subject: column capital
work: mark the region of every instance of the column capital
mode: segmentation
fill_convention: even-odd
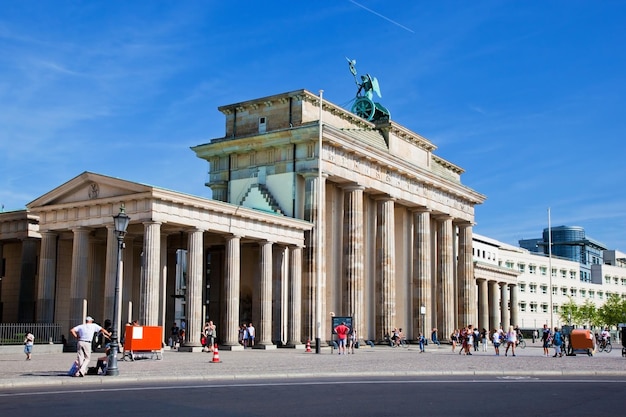
[[[297,174],[302,176],[302,177],[306,179],[312,178],[316,178],[320,175],[317,169],[314,170],[310,170],[302,171],[297,172]],[[323,172],[322,173],[322,178],[328,178],[328,174]]]
[[[431,209],[427,207],[409,207],[408,210],[412,213],[418,214],[427,213],[432,213],[432,209]]]
[[[445,213],[438,213],[436,214],[432,214],[431,217],[438,221],[443,221],[454,220],[454,218],[452,215]]]
[[[345,191],[354,191],[365,190],[366,187],[362,185],[355,183],[351,183],[349,184],[341,185],[340,188],[341,188]]]
[[[395,202],[397,199],[394,197],[390,195],[386,194],[380,194],[378,195],[374,195],[372,196],[375,201],[380,201],[384,202],[387,201],[391,201]]]

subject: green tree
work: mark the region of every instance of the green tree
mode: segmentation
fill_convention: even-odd
[[[615,294],[611,294],[603,306],[599,308],[598,313],[599,325],[616,326],[620,323],[626,323],[626,299],[623,299]]]
[[[568,297],[568,302],[563,304],[559,310],[559,316],[562,322],[565,322],[569,324],[580,324],[580,317],[579,306],[573,301],[572,297]]]
[[[588,329],[589,327],[597,325],[597,318],[598,314],[596,306],[590,300],[586,300],[584,304],[578,307],[579,312],[580,320],[577,324],[582,325],[586,325]]]

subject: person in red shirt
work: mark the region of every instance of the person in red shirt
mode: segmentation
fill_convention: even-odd
[[[342,352],[345,356],[346,350],[346,346],[347,336],[350,331],[349,327],[345,325],[345,322],[342,322],[340,325],[336,326],[334,330],[337,335],[338,339],[338,350],[339,350],[338,354],[342,354]]]

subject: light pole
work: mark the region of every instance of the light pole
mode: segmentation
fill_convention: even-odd
[[[420,312],[422,320],[422,334],[426,339],[425,324],[425,319],[426,311],[426,307],[422,305],[421,307],[420,305]]]
[[[118,242],[116,280],[115,285],[115,291],[113,307],[114,308],[113,317],[111,350],[108,358],[107,375],[111,376],[115,376],[119,375],[117,356],[119,351],[118,336],[118,324],[119,320],[118,301],[120,290],[120,283],[122,270],[121,266],[122,258],[122,249],[125,247],[123,242],[130,219],[128,215],[126,215],[124,206],[120,206],[120,212],[115,216],[113,216],[115,229],[115,233]]]

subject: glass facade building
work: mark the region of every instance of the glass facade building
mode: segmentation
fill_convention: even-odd
[[[552,255],[557,257],[574,261],[580,263],[580,280],[586,282],[591,282],[591,265],[596,264],[602,264],[602,251],[608,249],[605,245],[590,238],[586,237],[584,228],[577,226],[560,226],[551,228]],[[528,239],[519,241],[520,246],[532,252],[538,252],[548,255],[549,251],[548,247],[550,240],[549,229],[545,228],[541,239]]]

